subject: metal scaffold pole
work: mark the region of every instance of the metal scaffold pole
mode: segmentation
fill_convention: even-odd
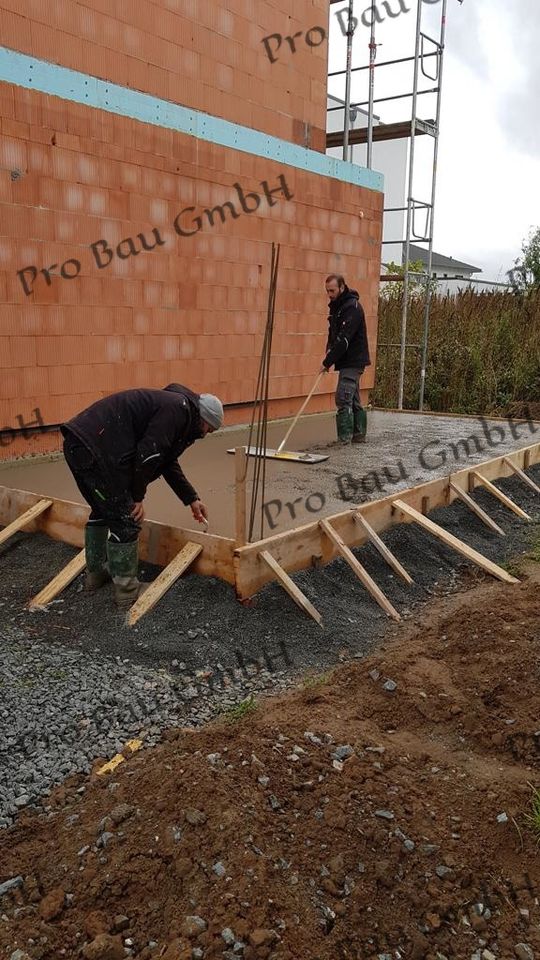
[[[367,157],[366,164],[368,169],[372,169],[373,161],[373,132],[374,110],[374,91],[376,51],[377,47],[375,37],[376,9],[376,5],[375,0],[372,0],[371,9],[371,29],[369,49],[369,92],[368,123]]]
[[[440,31],[440,36],[438,48],[437,67],[438,88],[435,127],[431,204],[431,212],[429,232],[429,239],[424,317],[420,385],[419,410],[423,410],[424,404],[426,372],[428,349],[432,288],[432,266],[434,219],[437,179],[439,142],[442,92],[443,66],[446,30],[446,18],[447,0],[443,0],[443,4]]]
[[[417,11],[413,85],[409,161],[406,232],[404,260],[403,294],[401,328],[401,338],[398,393],[398,409],[403,409],[404,386],[409,296],[409,265],[413,204],[414,169],[418,89],[419,60],[421,29],[422,0],[417,0]]]
[[[344,131],[343,146],[343,160],[348,161],[349,132],[350,128],[351,88],[352,48],[354,32],[353,0],[349,0],[348,11],[347,40],[346,70],[345,83]]]
[[[372,0],[361,21],[367,26],[364,17],[370,9],[369,65],[352,66],[352,37],[357,24],[353,14],[353,0],[348,1],[347,54],[346,68],[329,73],[329,78],[345,76],[345,101],[328,108],[329,112],[344,110],[344,131],[327,133],[327,148],[343,146],[343,160],[352,160],[354,144],[367,144],[366,167],[373,168],[373,141],[386,141],[405,138],[409,140],[407,197],[405,206],[385,207],[384,213],[406,213],[405,234],[397,238],[383,239],[383,245],[399,245],[403,264],[403,276],[391,276],[388,281],[403,280],[403,292],[399,343],[379,344],[389,348],[399,347],[398,408],[403,410],[405,393],[406,352],[409,348],[421,351],[421,364],[419,394],[419,410],[424,408],[432,287],[433,234],[441,112],[443,65],[448,0],[442,0],[440,35],[438,41],[422,30],[422,13],[424,0],[417,0],[415,43],[414,55],[376,62],[378,44],[375,39],[375,24],[380,18],[376,0]],[[434,138],[430,201],[422,201],[414,197],[415,179],[416,140],[420,135]],[[375,98],[375,69],[398,65],[413,64],[413,90]],[[425,283],[425,295],[421,344],[411,344],[406,341],[409,320],[411,281],[413,276]],[[412,99],[410,120],[384,123],[374,113],[375,105],[408,99]],[[368,100],[351,103],[351,86],[352,74],[368,69]],[[421,119],[418,115],[420,97],[436,95],[436,119]],[[425,268],[421,274],[410,269],[411,244],[428,244],[428,250],[421,249]],[[366,127],[351,130],[351,109],[361,108],[367,118]],[[417,218],[425,213],[425,229],[417,230]],[[430,67],[432,60],[435,65],[432,73]],[[331,6],[340,0],[330,0]],[[434,82],[430,87],[425,81]]]

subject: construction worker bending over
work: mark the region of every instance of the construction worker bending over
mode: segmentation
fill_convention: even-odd
[[[331,274],[326,280],[326,289],[329,299],[329,331],[325,357],[322,363],[321,372],[328,372],[332,364],[339,374],[335,397],[337,412],[336,417],[338,444],[344,444],[366,442],[367,419],[366,412],[360,403],[359,380],[364,370],[370,363],[365,317],[357,291],[349,289],[342,275]]]
[[[197,394],[180,384],[171,384],[163,389],[132,389],[113,394],[93,404],[62,426],[65,459],[83,496],[92,509],[85,531],[86,566],[86,589],[92,593],[112,578],[117,607],[128,608],[136,600],[141,588],[138,578],[138,537],[144,515],[143,502],[148,484],[162,476],[184,504],[190,507],[195,519],[202,523],[207,517],[207,509],[185,476],[177,459],[195,441],[220,428],[223,422],[222,401],[210,394]]]

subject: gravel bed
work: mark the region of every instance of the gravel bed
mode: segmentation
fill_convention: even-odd
[[[158,742],[164,730],[173,726],[197,726],[252,694],[269,689],[281,690],[291,683],[282,672],[271,674],[264,668],[252,677],[249,668],[209,676],[202,671],[193,675],[185,672],[185,664],[177,663],[175,675],[134,664],[128,660],[108,658],[49,645],[43,640],[29,640],[12,627],[0,639],[0,828],[10,826],[19,809],[43,800],[53,787],[72,775],[89,773],[96,758],[108,759],[122,750],[129,739],[141,738],[146,747]]]
[[[28,612],[27,601],[73,554],[72,548],[39,535],[18,534],[1,549],[0,556],[8,572],[0,583],[0,827],[10,826],[18,811],[27,805],[41,803],[53,787],[72,774],[86,775],[97,758],[110,759],[130,738],[141,738],[146,746],[157,743],[166,727],[199,725],[253,693],[279,691],[297,682],[298,676],[308,670],[321,672],[341,659],[363,655],[397,629],[361,587],[342,559],[318,570],[303,571],[294,578],[323,615],[323,629],[303,615],[274,583],[262,590],[252,607],[239,605],[227,583],[193,575],[178,581],[154,611],[131,631],[125,628],[115,611],[107,588],[94,599],[83,593],[80,577],[46,611]],[[462,589],[473,568],[455,553],[411,524],[391,528],[383,538],[416,580],[410,589],[397,578],[369,543],[355,553],[405,619],[414,616],[415,609],[432,596],[443,596]],[[498,563],[527,551],[539,532],[540,508],[538,495],[513,478],[499,483],[534,518],[531,524],[524,523],[483,490],[474,496],[505,529],[506,538],[495,536],[461,504],[432,512],[432,518]],[[143,576],[150,579],[157,573],[144,564]],[[540,482],[540,465],[529,471]]]

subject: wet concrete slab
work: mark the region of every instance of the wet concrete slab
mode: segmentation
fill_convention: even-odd
[[[540,422],[498,421],[470,418],[374,411],[369,414],[368,443],[344,447],[327,446],[335,439],[334,415],[326,414],[305,417],[295,430],[286,449],[328,453],[329,460],[316,465],[266,460],[265,517],[265,535],[276,533],[342,510],[436,478],[540,441]],[[182,468],[210,510],[210,532],[226,536],[234,536],[234,479],[235,471],[234,458],[226,449],[248,443],[247,427],[229,428],[196,443],[181,458]],[[19,461],[0,467],[0,484],[49,496],[83,502],[63,457]],[[160,479],[149,487],[145,504],[146,515],[149,519],[189,528],[197,528],[189,509],[183,506],[164,482]],[[268,426],[267,446],[278,447],[290,421],[275,421]],[[261,532],[258,520],[255,536]]]

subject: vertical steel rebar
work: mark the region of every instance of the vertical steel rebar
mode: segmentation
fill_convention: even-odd
[[[280,245],[272,244],[269,290],[267,309],[267,319],[262,349],[256,391],[255,403],[250,426],[248,444],[248,455],[251,448],[256,419],[257,419],[252,491],[250,504],[248,542],[251,542],[254,533],[258,500],[261,498],[261,515],[260,536],[262,540],[264,533],[264,495],[266,475],[266,454],[270,366],[277,285]],[[246,474],[249,461],[249,455],[246,464]]]

